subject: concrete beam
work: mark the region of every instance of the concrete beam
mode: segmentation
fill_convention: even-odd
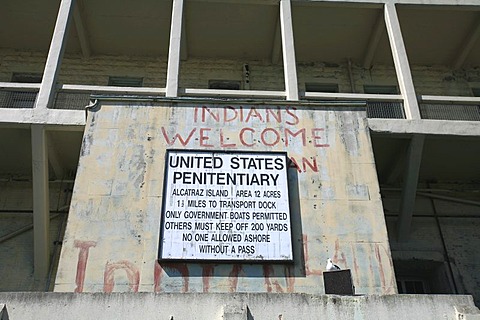
[[[282,40],[283,65],[285,81],[286,100],[298,100],[299,98],[296,64],[293,29],[292,23],[291,0],[280,0],[280,21]]]
[[[476,27],[472,30],[464,41],[460,49],[459,50],[455,60],[453,64],[454,69],[460,69],[463,65],[471,52],[474,46],[480,37],[480,18],[477,19]]]
[[[85,20],[83,16],[83,8],[81,0],[76,0],[75,7],[73,13],[73,17],[78,37],[79,37],[79,41],[82,52],[84,58],[89,58],[91,54],[91,47],[88,38],[88,32],[84,22]]]
[[[367,119],[370,130],[377,133],[397,134],[404,134],[408,135],[413,134],[440,135],[465,136],[480,137],[480,127],[477,121],[460,121],[438,120],[415,120],[393,119]]]
[[[414,209],[420,168],[425,137],[424,135],[414,135],[411,140],[408,150],[407,156],[405,176],[402,192],[402,194],[399,215],[397,223],[397,237],[398,241],[403,241],[407,240],[409,235]]]
[[[394,3],[386,3],[384,7],[384,12],[386,27],[389,38],[399,86],[401,93],[404,98],[404,108],[407,119],[419,119],[421,118],[410,69],[406,51],[396,10]]]
[[[383,17],[382,13],[379,13],[374,27],[371,34],[365,55],[363,60],[363,64],[364,68],[369,69],[372,65],[373,59],[379,43],[382,36],[384,32],[384,28]]]
[[[0,113],[0,125],[3,126],[3,125],[7,126],[13,124],[42,124],[52,126],[56,126],[65,127],[70,126],[79,127],[82,131],[85,124],[85,111],[81,110],[63,110],[49,109],[44,112],[39,112],[34,109],[2,109]]]
[[[47,109],[52,104],[54,96],[55,90],[56,79],[59,72],[67,38],[70,16],[76,0],[62,0],[61,2],[53,35],[43,74],[43,78],[34,108],[41,109]]]
[[[166,91],[166,97],[178,97],[178,89],[179,73],[180,61],[181,41],[183,18],[183,8],[184,0],[173,0],[171,26],[170,39],[168,59],[167,76]]]
[[[48,176],[48,151],[46,133],[44,125],[31,125],[32,159],[33,193],[33,206],[34,244],[34,278],[37,287],[42,288],[48,274],[50,258],[49,247],[49,199]]]

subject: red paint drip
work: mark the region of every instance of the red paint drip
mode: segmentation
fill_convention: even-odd
[[[161,282],[163,275],[163,269],[157,260],[156,262],[155,260],[154,267],[154,292],[156,293],[161,292]]]
[[[173,269],[177,270],[181,274],[183,281],[183,286],[182,293],[185,293],[189,291],[189,271],[187,266],[188,265],[184,264],[175,263],[173,264],[164,265],[165,268]]]
[[[204,293],[208,293],[209,292],[210,284],[210,280],[213,275],[214,271],[214,265],[204,265],[202,268],[202,275],[203,287],[203,291]]]
[[[229,292],[235,292],[237,291],[238,281],[238,276],[242,269],[242,266],[239,264],[234,264],[232,268],[232,270],[229,275],[229,284],[230,284],[229,288]]]
[[[379,266],[380,278],[383,294],[387,292],[387,288],[384,270],[378,244],[375,244],[375,252],[378,262]]]
[[[268,265],[264,265],[263,268],[264,277],[265,281],[265,285],[267,289],[267,292],[272,292],[272,285],[270,281],[270,277],[273,272],[273,270],[272,266]]]

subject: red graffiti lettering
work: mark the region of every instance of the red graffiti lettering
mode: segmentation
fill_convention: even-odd
[[[311,171],[316,172],[318,172],[318,167],[317,162],[315,157],[312,158],[312,162],[310,162],[307,158],[303,157],[302,158],[303,172],[306,172],[307,170],[307,166],[309,167]]]
[[[282,115],[281,111],[279,107],[277,107],[276,110],[268,109],[266,109],[266,122],[271,122],[270,117],[270,116],[274,118],[277,123],[281,123],[282,121]]]
[[[296,132],[295,133],[291,130],[287,128],[285,130],[285,146],[289,146],[291,142],[289,141],[291,140],[289,136],[293,136],[291,137],[294,138],[300,135],[302,140],[302,145],[306,146],[306,132],[305,128],[300,129]]]
[[[296,168],[298,172],[306,172],[310,170],[314,172],[318,172],[319,171],[316,158],[313,158],[311,163],[307,158],[303,157],[301,159],[301,165],[302,163],[301,167],[298,162],[294,157],[290,157],[291,162],[290,167],[292,168]]]
[[[286,113],[293,118],[293,121],[286,121],[285,123],[289,125],[296,125],[300,122],[298,117],[295,113],[296,110],[298,110],[294,107],[291,108],[293,109],[289,109],[287,106],[286,111]]]
[[[245,131],[250,131],[252,134],[252,136],[254,131],[255,133],[255,130],[251,128],[242,128],[239,133],[239,137],[242,144],[245,146],[251,147],[254,146],[254,143],[248,143],[245,141],[244,136]],[[253,140],[252,138],[251,140]]]
[[[238,130],[230,131],[225,131],[225,128],[212,128],[206,127],[198,128],[194,128],[184,134],[176,133],[167,133],[166,127],[161,127],[162,134],[167,145],[172,146],[177,142],[184,147],[197,141],[198,145],[202,147],[218,147],[220,146],[235,147],[236,143],[226,143],[225,135],[235,138],[238,138],[243,146],[249,147],[264,146],[270,147],[280,145],[287,147],[294,144],[294,140],[298,140],[295,144],[305,147],[309,144],[312,144],[316,147],[329,147],[329,144],[320,144],[317,140],[323,138],[319,136],[319,132],[324,130],[320,128],[315,128],[308,132],[304,127],[297,130],[268,128],[261,130],[249,127],[245,127]]]
[[[257,111],[255,107],[252,107],[246,117],[245,122],[249,122],[249,121],[251,117],[255,117],[259,119],[260,122],[263,122],[263,118],[261,114]]]
[[[237,145],[234,143],[225,143],[225,139],[223,131],[220,131],[220,146],[226,148],[234,147]]]
[[[299,118],[295,113],[297,109],[294,107],[279,108],[281,107],[271,107],[259,108],[254,106],[248,107],[242,107],[244,106],[236,107],[228,106],[216,109],[210,108],[206,106],[196,107],[195,106],[193,118],[195,123],[206,123],[210,121],[217,123],[224,123],[236,121],[243,123],[254,123],[252,122],[269,123],[273,122],[278,123],[283,122],[288,125],[295,125],[299,123]]]
[[[316,140],[322,139],[322,138],[319,134],[321,133],[319,132],[324,132],[324,129],[322,128],[314,128],[311,130],[313,141],[314,148],[315,147],[329,147],[329,144],[321,143],[320,143]]]
[[[193,128],[188,135],[186,139],[183,138],[180,134],[176,133],[171,140],[169,137],[164,127],[161,127],[161,130],[166,142],[169,146],[172,146],[177,140],[184,146],[186,146],[189,142],[193,135],[196,131],[196,128]]]
[[[276,130],[272,128],[267,128],[262,131],[260,136],[261,138],[262,143],[267,146],[275,146],[280,140],[280,135],[277,130]],[[267,142],[268,131],[272,133],[274,137],[273,142]]]
[[[239,112],[233,107],[229,106],[228,106],[224,108],[224,122],[230,122],[236,120],[237,117]],[[233,115],[229,117],[228,112],[229,114],[229,111],[233,112]],[[242,111],[241,109],[240,113]]]
[[[219,114],[218,111],[215,113],[211,111],[208,107],[204,106],[202,108],[202,122],[205,122],[206,120],[206,115],[208,114],[215,122],[219,122],[220,120]]]
[[[88,241],[74,240],[74,247],[80,249],[78,257],[76,275],[75,281],[76,285],[74,292],[79,293],[83,292],[83,288],[84,284],[86,268],[89,253],[89,249],[96,246],[96,241]]]
[[[140,276],[138,268],[132,263],[125,260],[114,262],[115,263],[107,262],[106,264],[104,274],[104,287],[103,289],[105,293],[109,293],[113,292],[114,287],[115,283],[114,276],[115,271],[120,269],[125,270],[129,283],[130,288],[134,292],[138,292],[139,284],[140,280]]]
[[[211,138],[204,132],[212,131],[211,130],[210,128],[200,128],[199,134],[200,138],[200,142],[199,140],[200,146],[205,147],[213,147],[213,145],[212,144],[208,144],[205,142]]]

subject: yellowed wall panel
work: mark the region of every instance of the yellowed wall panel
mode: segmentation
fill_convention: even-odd
[[[396,286],[371,145],[364,111],[347,108],[305,107],[265,105],[187,104],[166,103],[157,105],[143,103],[135,105],[104,103],[97,111],[90,113],[85,133],[66,234],[54,290],[84,292],[101,291],[210,292],[291,292],[324,293],[322,274],[329,256],[344,269],[351,269],[356,293],[395,293]],[[286,151],[293,163],[288,172],[290,188],[292,243],[294,254],[294,264],[256,263],[252,264],[209,262],[211,263],[157,262],[162,202],[165,152],[167,148],[187,149],[267,151]]]

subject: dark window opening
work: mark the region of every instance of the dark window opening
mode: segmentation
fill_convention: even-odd
[[[391,85],[364,85],[364,93],[369,94],[398,94],[399,92],[397,86]]]
[[[143,85],[143,78],[139,77],[109,77],[108,85],[110,86],[127,87],[142,87]]]
[[[229,80],[209,80],[208,87],[210,89],[214,89],[233,90],[240,90],[241,81]]]
[[[394,265],[397,283],[398,292],[402,294],[449,294],[454,293],[453,286],[450,278],[448,269],[445,262],[426,260],[420,260],[415,259],[411,260],[394,260]]]
[[[404,279],[397,279],[397,283],[398,293],[401,294],[424,294],[428,292],[426,283],[421,279],[415,279],[417,280],[411,279],[408,280]]]
[[[306,92],[315,92],[334,93],[338,93],[339,89],[338,84],[332,84],[312,83],[305,83],[305,88]]]
[[[472,93],[474,97],[480,97],[480,87],[478,88],[472,88]]]
[[[42,74],[40,73],[13,73],[12,78],[12,82],[21,83],[41,83],[42,79]]]

